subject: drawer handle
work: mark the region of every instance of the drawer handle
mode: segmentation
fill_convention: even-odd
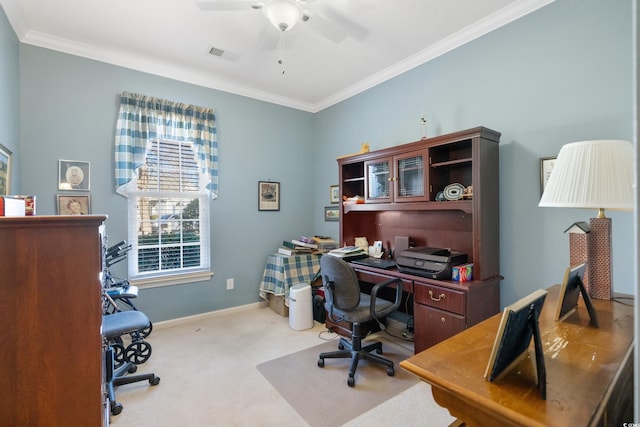
[[[441,321],[442,323],[446,323],[446,319],[443,317],[441,317]]]
[[[429,290],[429,295],[432,300],[437,302],[445,298],[445,294],[441,293],[438,297],[439,298],[434,298],[432,290]]]

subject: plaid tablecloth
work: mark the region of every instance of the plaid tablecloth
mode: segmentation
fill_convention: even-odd
[[[320,260],[321,254],[307,254],[288,256],[277,253],[268,256],[260,286],[260,296],[264,298],[266,293],[288,296],[289,292],[291,286],[300,283],[305,283],[310,284],[312,280],[320,269]]]

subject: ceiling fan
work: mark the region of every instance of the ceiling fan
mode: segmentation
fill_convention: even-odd
[[[195,2],[201,10],[223,12],[261,10],[273,27],[282,32],[290,30],[299,22],[308,22],[311,27],[322,36],[336,43],[340,43],[347,37],[352,37],[360,41],[368,36],[368,31],[364,28],[346,17],[331,11],[326,7],[321,11],[316,9],[309,11],[307,7],[315,0],[267,0],[263,1],[249,0],[211,0]]]

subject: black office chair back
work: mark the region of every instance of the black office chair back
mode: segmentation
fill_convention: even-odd
[[[330,304],[339,309],[348,311],[357,307],[360,303],[360,292],[359,283],[354,269],[346,262],[330,255],[326,255],[321,258],[321,270],[323,277],[323,283],[325,290],[325,297]]]

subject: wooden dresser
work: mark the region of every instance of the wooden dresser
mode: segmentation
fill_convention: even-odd
[[[50,216],[0,217],[0,366],[2,370],[0,377],[0,424],[10,426],[87,427],[108,425],[103,386],[103,360],[101,330],[101,287],[99,276],[102,266],[100,228],[106,217],[95,215],[81,216]]]

